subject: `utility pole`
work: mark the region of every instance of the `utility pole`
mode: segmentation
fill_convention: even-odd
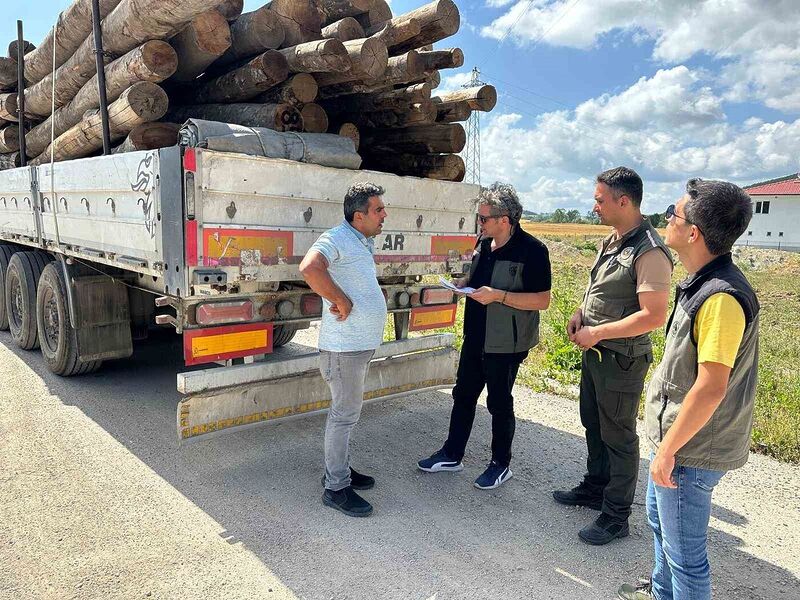
[[[480,160],[481,156],[480,139],[480,111],[473,111],[470,116],[467,122],[467,142],[465,152],[465,162],[466,172],[465,181],[469,183],[481,184],[481,177]],[[480,79],[480,72],[477,66],[472,69],[472,76],[469,83],[463,85],[464,88],[470,88],[485,85]]]

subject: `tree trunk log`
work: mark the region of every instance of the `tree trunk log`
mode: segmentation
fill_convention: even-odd
[[[352,40],[366,37],[363,27],[353,17],[346,17],[328,25],[322,29],[322,37],[328,39],[337,39],[342,42],[346,42]]]
[[[185,103],[214,103],[241,102],[249,100],[257,96],[261,93],[286,80],[288,73],[288,65],[285,57],[278,50],[268,50],[245,65],[221,76],[202,83],[198,86],[177,94]]]
[[[391,84],[384,81],[374,82],[349,81],[324,87],[320,87],[318,96],[322,99],[332,99],[354,94],[369,94],[383,91],[392,90]]]
[[[226,18],[219,11],[213,10],[201,14],[197,17],[177,35],[169,41],[178,56],[178,68],[168,82],[172,83],[180,83],[191,82],[203,73],[211,64],[222,56],[231,46],[231,29]]]
[[[18,56],[18,40],[14,40],[9,44],[8,51],[8,56],[16,60]],[[36,49],[36,46],[32,43],[24,39],[24,55],[27,56],[31,52]]]
[[[231,25],[231,38],[232,42],[229,50],[219,59],[215,65],[228,65],[264,52],[266,50],[279,48],[284,43],[285,33],[281,18],[274,12],[265,7],[263,7],[255,11],[243,14]]]
[[[175,123],[153,122],[149,122],[137,126],[132,130],[122,144],[113,149],[112,153],[116,154],[120,153],[164,148],[173,146],[178,143],[178,134],[181,126]]]
[[[234,103],[232,104],[208,104],[174,107],[167,113],[167,120],[184,124],[188,119],[199,119],[240,125],[248,127],[260,127],[272,129],[278,131],[303,131],[303,121],[299,110],[291,105],[287,104],[264,104]]]
[[[343,73],[322,73],[315,76],[320,86],[332,85],[349,81],[364,80],[373,80],[381,78],[386,71],[388,63],[388,52],[384,43],[375,38],[363,38],[343,43],[350,61],[350,69]]]
[[[460,24],[460,15],[457,7],[452,0],[434,0],[434,1],[402,16],[416,19],[421,27],[421,31],[417,36],[389,48],[391,56],[433,43],[454,35],[458,31]]]
[[[303,131],[310,133],[324,133],[328,131],[329,125],[329,120],[326,112],[323,107],[315,103],[308,103],[301,108],[301,114],[303,122]]]
[[[433,51],[418,51],[424,67],[424,71],[432,71],[441,69],[456,68],[462,67],[464,63],[464,56],[463,51],[459,48],[452,48]]]
[[[237,20],[242,15],[244,7],[244,0],[225,0],[215,8],[230,22]]]
[[[354,143],[355,150],[358,151],[360,146],[360,133],[358,128],[355,124],[348,122],[342,122],[344,123],[339,123],[335,126],[329,126],[329,132],[352,139]]]
[[[54,31],[52,27],[38,48],[25,57],[25,77],[28,87],[40,81],[52,72],[54,45],[56,57],[56,68],[62,66],[78,49],[90,35],[93,27],[92,16],[92,0],[75,0],[67,9],[60,13],[57,19],[57,40],[54,36]],[[101,18],[105,18],[120,4],[121,0],[99,0]]]
[[[0,94],[0,119],[11,122],[18,122],[18,97],[16,92],[12,93],[4,93]]]
[[[322,23],[318,6],[315,0],[272,0],[265,5],[280,17],[285,31],[284,48],[320,39]]]
[[[453,154],[418,155],[410,154],[375,153],[365,151],[363,155],[363,167],[369,169],[391,172],[400,175],[408,175],[448,181],[463,181],[465,174],[465,165],[460,156]]]
[[[118,99],[122,93],[136,83],[142,81],[157,83],[164,81],[174,73],[178,66],[178,57],[175,50],[166,42],[153,39],[106,66],[106,88],[108,103]],[[54,124],[54,133],[57,138],[81,121],[86,111],[99,108],[100,102],[96,75],[87,82],[70,102],[57,110],[51,117],[27,133],[26,138],[26,149],[28,156],[35,157],[42,153],[51,141],[51,119]]]
[[[291,76],[289,79],[254,98],[254,102],[265,103],[288,103],[296,106],[314,102],[318,94],[318,86],[316,80],[312,75],[305,73],[299,73]]]
[[[0,171],[5,170],[21,167],[21,156],[19,152],[14,152],[10,154],[0,154]]]
[[[108,115],[112,141],[120,140],[128,135],[135,127],[144,123],[157,120],[164,116],[168,108],[169,102],[166,92],[156,84],[149,82],[138,82],[127,90],[114,102],[109,106]],[[55,162],[88,156],[103,147],[102,119],[99,110],[88,112],[83,121],[60,136],[39,156],[29,163],[35,165],[50,162],[52,153]]]
[[[11,153],[19,150],[19,127],[16,125],[8,125],[0,130],[0,153]]]
[[[104,51],[111,56],[120,56],[149,40],[170,38],[200,14],[219,5],[219,0],[124,0],[103,22],[103,39]],[[26,90],[26,112],[36,115],[47,116],[51,111],[51,93],[52,79],[55,75],[57,81],[55,103],[56,108],[65,105],[96,72],[93,36],[89,36],[78,49],[57,71]]]
[[[449,102],[445,103],[434,100],[437,110],[436,121],[440,123],[448,123],[465,121],[469,119],[472,111],[467,101]]]
[[[290,73],[328,73],[333,72],[337,73],[349,71],[350,67],[350,60],[346,49],[343,43],[336,39],[324,39],[300,44],[279,51],[286,58]]]
[[[355,123],[358,127],[371,128],[402,128],[421,125],[427,123],[434,123],[436,116],[436,107],[429,99],[427,101],[416,103],[394,110],[357,111],[343,110],[335,113],[339,121],[346,121]]]
[[[322,14],[322,22],[324,26],[346,17],[352,17],[369,11],[376,2],[373,0],[320,0],[320,10]]]
[[[434,102],[448,103],[466,101],[471,109],[486,112],[490,111],[495,107],[497,99],[496,89],[491,85],[485,85],[476,87],[462,89],[442,94],[434,98]]]
[[[355,16],[356,20],[361,24],[365,31],[372,28],[381,26],[393,18],[391,8],[385,0],[374,0],[373,6],[366,12]]]
[[[0,57],[0,91],[5,90],[11,90],[16,89],[18,80],[17,75],[17,63],[16,58]]]
[[[400,153],[420,154],[437,153],[457,153],[462,151],[466,144],[466,134],[464,128],[459,124],[438,124],[419,127],[411,127],[404,129],[378,129],[362,130],[361,134],[364,147],[383,152],[393,151]]]
[[[323,107],[328,111],[334,114],[338,114],[342,112],[355,112],[364,111],[371,112],[383,110],[390,110],[401,111],[416,103],[422,103],[430,101],[431,90],[429,84],[418,84],[410,87],[371,94],[355,94],[322,102]]]
[[[376,27],[369,28],[368,34],[381,40],[387,47],[396,46],[420,34],[421,28],[419,21],[414,18],[397,17]]]
[[[383,78],[393,84],[398,84],[421,78],[424,73],[423,64],[417,51],[412,50],[398,56],[394,56],[389,59]]]

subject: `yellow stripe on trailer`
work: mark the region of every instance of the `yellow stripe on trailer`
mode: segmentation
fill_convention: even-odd
[[[250,331],[198,337],[192,339],[192,356],[196,358],[212,355],[223,354],[267,346],[268,344],[268,333],[265,329],[258,331]]]

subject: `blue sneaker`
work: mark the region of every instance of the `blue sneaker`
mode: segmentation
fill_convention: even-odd
[[[444,449],[441,449],[428,458],[418,461],[418,468],[423,471],[431,473],[445,471],[455,472],[463,470],[463,465],[461,461],[454,460],[445,453]]]
[[[513,477],[513,473],[509,467],[505,467],[500,465],[494,461],[491,461],[484,472],[476,480],[474,484],[476,488],[484,490],[494,489],[499,487],[506,481]]]

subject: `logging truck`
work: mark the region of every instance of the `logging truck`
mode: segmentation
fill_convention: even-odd
[[[451,334],[409,335],[414,332],[446,327],[454,323],[457,302],[452,292],[429,282],[424,276],[465,273],[475,241],[474,199],[478,193],[477,185],[338,168],[189,147],[176,146],[10,169],[0,172],[0,327],[21,350],[41,349],[41,358],[52,372],[66,377],[98,371],[104,361],[127,358],[153,326],[170,327],[182,336],[186,372],[177,374],[177,387],[182,396],[175,416],[180,440],[327,409],[331,397],[319,373],[315,351],[289,343],[295,333],[321,317],[322,300],[305,285],[299,273],[299,262],[320,233],[342,221],[342,198],[352,182],[369,180],[386,188],[387,228],[376,240],[376,270],[394,325],[394,340],[383,344],[372,363],[365,398],[373,399],[444,387],[453,384],[457,356]]]

